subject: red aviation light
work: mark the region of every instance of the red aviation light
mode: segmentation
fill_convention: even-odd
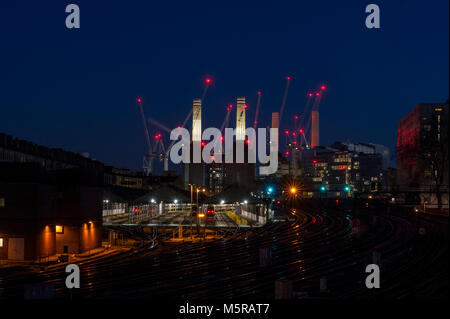
[[[254,121],[254,125],[257,125],[257,121]]]
[[[261,95],[261,91],[258,91],[257,94],[260,95]]]
[[[291,133],[293,134],[291,135],[296,136],[296,133],[294,132]]]
[[[207,85],[211,84],[212,81],[211,78],[207,78],[206,77],[205,82]]]
[[[299,118],[296,114],[296,116],[294,116],[294,119],[297,120]]]
[[[177,128],[181,128],[181,125],[178,125]]]
[[[224,137],[222,135],[220,138],[221,141],[224,141]]]
[[[318,92],[317,91],[316,96],[320,96],[320,92]]]
[[[246,139],[245,142],[247,145],[250,144],[250,140],[248,139]]]
[[[320,88],[321,91],[324,91],[326,88],[325,84],[324,86],[323,84]]]
[[[296,145],[297,145],[297,141],[294,141],[293,144]]]
[[[140,103],[142,102],[142,99],[141,98],[137,98],[137,102]]]
[[[287,129],[285,132],[286,135],[289,135],[289,131]]]
[[[288,150],[287,152],[286,150],[285,155],[288,156],[289,154]]]
[[[205,146],[205,142],[203,140],[201,143],[202,148],[203,147]]]
[[[303,133],[303,129],[299,129],[299,133]]]
[[[247,109],[248,107],[248,105],[246,104],[244,104],[244,109]]]
[[[308,97],[312,97],[313,95],[313,93],[308,93]]]
[[[288,76],[286,77],[287,81],[290,81],[292,79],[290,78],[292,77]]]
[[[313,164],[316,164],[317,162],[317,160],[313,160]]]

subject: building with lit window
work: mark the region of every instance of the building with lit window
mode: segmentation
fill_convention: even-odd
[[[103,176],[96,171],[76,168],[50,171],[46,170],[38,163],[0,163],[0,259],[15,260],[41,260],[56,254],[69,254],[80,253],[101,246],[102,236],[102,180]]]
[[[378,192],[384,189],[385,185],[385,174],[387,170],[387,163],[389,156],[389,150],[385,147],[380,145],[359,143],[355,144],[347,142],[337,142],[330,146],[319,146],[312,149],[303,151],[301,161],[302,177],[305,182],[313,191],[313,196],[340,197],[363,196],[370,193]]]
[[[418,105],[413,109],[403,118],[398,122],[397,131],[397,181],[399,189],[406,193],[405,201],[414,204],[427,205],[431,208],[440,206],[448,210],[448,179],[449,175],[448,164],[449,159],[448,150],[448,113],[449,105],[447,101],[446,103],[422,103]]]

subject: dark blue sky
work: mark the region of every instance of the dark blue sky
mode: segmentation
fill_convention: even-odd
[[[441,102],[448,99],[449,75],[449,0],[429,1],[291,1],[252,2],[210,1],[75,1],[40,1],[0,2],[0,131],[50,147],[59,147],[77,152],[89,152],[92,157],[115,166],[139,169],[146,146],[135,97],[142,96],[147,114],[172,128],[181,123],[191,106],[192,99],[201,95],[203,77],[208,74],[215,82],[208,92],[203,111],[205,126],[220,126],[227,104],[235,102],[235,96],[247,96],[250,114],[247,123],[253,121],[257,90],[263,91],[260,123],[267,126],[272,111],[279,111],[286,76],[290,75],[292,80],[282,127],[292,126],[292,117],[303,110],[306,92],[325,82],[329,89],[321,107],[321,144],[329,144],[337,140],[372,142],[394,147],[397,121],[419,102]],[[381,8],[381,30],[370,30],[365,27],[365,5],[376,2]],[[70,3],[79,4],[81,12],[81,30],[65,29],[65,6]]]

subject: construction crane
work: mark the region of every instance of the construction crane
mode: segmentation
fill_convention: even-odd
[[[254,126],[255,131],[258,123],[258,118],[260,106],[261,100],[261,91],[258,91],[257,94],[258,95],[257,98],[256,110],[255,113]]]
[[[286,102],[289,88],[291,78],[292,77],[288,76],[286,78],[286,84],[284,92],[280,109],[279,122],[282,123],[282,118]]]
[[[153,158],[155,157],[155,153],[153,152],[149,134],[148,130],[147,123],[144,112],[142,102],[143,102],[140,96],[137,100],[138,108],[139,108],[143,124],[144,131],[147,145],[148,153],[143,159],[143,168],[145,175],[149,176],[152,172],[152,166]]]

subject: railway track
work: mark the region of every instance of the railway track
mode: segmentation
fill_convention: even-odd
[[[249,231],[236,227],[222,230],[222,238],[211,242],[181,243],[160,251],[149,243],[156,239],[138,230],[123,229],[148,244],[133,250],[80,263],[82,288],[74,291],[73,298],[102,298],[115,297],[138,298],[146,297],[217,298],[274,298],[274,280],[281,279],[292,279],[294,291],[307,293],[312,298],[375,298],[386,297],[399,298],[423,296],[440,297],[448,294],[448,223],[428,220],[420,220],[421,225],[426,225],[428,231],[426,236],[419,236],[417,230],[417,220],[380,214],[374,223],[371,215],[364,213],[355,214],[334,210],[325,210],[303,206],[286,211],[291,217],[289,222],[269,223],[263,227]],[[22,273],[3,278],[0,284],[6,298],[23,297],[23,283],[31,279],[55,283],[57,297],[68,298],[69,294],[64,285],[65,275],[63,266],[57,266],[43,273],[31,274]],[[367,289],[364,283],[366,266],[372,262],[372,254],[375,249],[381,254],[381,289]],[[271,247],[273,259],[270,267],[259,267],[259,251],[260,247]],[[363,234],[355,234],[351,226],[356,217],[368,226]],[[329,294],[319,293],[319,279],[327,277]]]

